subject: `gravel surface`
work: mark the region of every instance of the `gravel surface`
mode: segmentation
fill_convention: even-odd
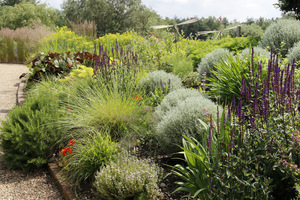
[[[53,182],[47,170],[43,169],[39,171],[29,173],[25,173],[21,171],[10,170],[6,167],[1,158],[2,153],[0,148],[0,200],[57,200],[63,200],[63,198],[58,190],[56,186]],[[24,65],[12,64],[0,64],[0,126],[2,120],[5,120],[5,116],[9,111],[12,108],[16,105],[16,94],[20,80],[19,81],[19,76],[23,73],[28,72],[28,68]]]

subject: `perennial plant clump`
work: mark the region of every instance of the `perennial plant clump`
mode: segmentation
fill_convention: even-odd
[[[208,136],[206,142],[198,142],[194,140],[186,138],[182,141],[184,142],[183,153],[187,162],[188,166],[186,167],[179,165],[175,165],[176,174],[185,179],[185,182],[180,182],[181,187],[176,190],[190,191],[196,197],[204,197],[203,199],[293,199],[299,198],[299,194],[296,188],[296,184],[299,180],[299,159],[297,151],[299,145],[294,142],[298,136],[298,130],[299,126],[296,120],[299,116],[298,109],[298,102],[300,91],[294,82],[294,74],[295,66],[285,66],[282,70],[278,64],[278,59],[272,54],[271,58],[268,63],[268,76],[264,77],[261,70],[257,72],[250,70],[248,82],[243,78],[241,84],[241,93],[238,102],[234,98],[227,111],[219,114],[217,120],[211,120],[208,126],[203,123],[207,129]],[[199,173],[205,174],[206,179],[190,174]],[[210,183],[208,185],[197,183]]]
[[[162,176],[162,169],[146,160],[140,160],[133,156],[121,154],[120,153],[114,161],[110,161],[105,167],[101,168],[99,172],[95,175],[94,187],[100,199],[112,199],[110,200],[119,199],[130,199],[128,198],[137,199],[156,199],[161,196],[161,192],[158,186]]]

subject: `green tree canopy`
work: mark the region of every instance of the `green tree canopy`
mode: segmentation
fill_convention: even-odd
[[[0,0],[0,5],[3,6],[15,6],[13,5],[18,4],[22,2],[22,1],[31,2],[36,4],[39,3],[39,0],[2,0],[1,2]]]
[[[13,6],[2,6],[1,8],[0,23],[0,27],[7,27],[11,29],[16,29],[22,27],[31,27],[35,25],[36,24],[40,24],[45,25],[49,27],[54,27],[54,20],[56,16],[56,13],[54,9],[46,7],[46,4],[37,4],[30,2],[23,1],[22,3],[16,4]]]
[[[287,13],[291,12],[295,13],[297,19],[300,20],[300,1],[298,0],[277,0],[280,1],[276,4],[274,5],[277,5],[280,9],[282,11],[285,13]]]
[[[97,24],[97,29],[98,35],[103,35],[109,33],[124,32],[132,30],[142,33],[146,33],[150,26],[150,22],[153,22],[152,18],[157,18],[158,16],[155,11],[150,9],[141,3],[141,0],[65,0],[62,7],[65,15],[68,20],[79,23],[86,20],[93,21]]]

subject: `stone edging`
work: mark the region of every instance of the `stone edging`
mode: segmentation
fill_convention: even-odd
[[[67,182],[63,176],[62,176],[58,167],[57,164],[53,163],[48,163],[48,169],[51,176],[61,193],[63,197],[67,200],[78,200],[78,199],[73,191],[71,187]],[[26,87],[25,85],[26,81],[24,77],[22,77],[20,83],[19,83],[16,95],[16,103],[19,107],[25,101],[26,97]]]

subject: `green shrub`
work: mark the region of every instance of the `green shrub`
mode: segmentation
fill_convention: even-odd
[[[72,146],[72,152],[64,157],[67,164],[63,168],[65,173],[68,180],[75,182],[76,186],[86,180],[93,181],[95,175],[97,171],[108,163],[110,159],[114,159],[114,158],[119,151],[116,143],[112,142],[109,135],[104,132],[91,132],[89,133],[85,133],[85,137],[78,140],[76,140],[76,144]]]
[[[155,128],[156,132],[156,137],[159,144],[166,153],[175,153],[179,151],[182,144],[182,135],[186,135],[188,137],[194,137],[202,141],[205,131],[198,119],[200,119],[205,122],[209,122],[210,114],[215,120],[217,113],[217,105],[210,100],[202,96],[198,96],[194,97],[190,97],[186,99],[164,115]]]
[[[193,64],[190,58],[186,57],[185,52],[181,51],[178,50],[178,51],[172,53],[164,56],[161,59],[161,65],[159,66],[159,70],[164,70],[167,72],[172,72],[182,78],[183,77],[191,72],[193,72]]]
[[[177,76],[173,74],[165,72],[166,71],[158,70],[160,71],[156,71],[148,73],[146,77],[141,80],[141,86],[144,87],[147,92],[147,93],[154,92],[156,88],[162,88],[167,87],[168,91],[172,91],[182,87],[182,83],[181,79]]]
[[[267,51],[267,50],[260,47],[253,47],[254,53],[254,58],[258,61],[265,59],[269,59],[270,57],[270,52]],[[240,55],[240,59],[242,60],[246,60],[250,61],[247,59],[251,58],[251,52],[252,52],[251,48],[247,48],[243,50]]]
[[[27,98],[23,105],[15,107],[7,116],[6,121],[2,121],[1,136],[1,144],[4,154],[3,158],[9,168],[16,169],[31,170],[37,167],[41,167],[51,160],[53,154],[59,146],[58,142],[63,136],[63,132],[57,129],[55,122],[64,115],[58,111],[59,105],[55,86],[50,84],[41,85],[40,87],[28,94]]]
[[[273,23],[268,27],[263,36],[260,44],[263,48],[267,48],[268,47],[272,49],[275,54],[279,53],[284,57],[285,57],[288,51],[288,50],[292,48],[296,42],[300,41],[300,22],[296,20],[286,19],[282,19],[284,20],[278,20],[277,22]]]
[[[201,93],[199,91],[195,90],[182,88],[183,89],[178,89],[173,91],[166,95],[160,104],[160,105],[155,108],[155,112],[157,116],[161,117],[167,113],[169,111],[177,107],[179,103],[190,97],[196,97],[201,96]]]
[[[297,70],[300,66],[300,42],[298,42],[294,44],[293,48],[290,49],[287,55],[288,62],[291,64],[292,64],[294,59],[295,59],[296,65]]]
[[[132,156],[125,155],[121,154],[115,160],[110,162],[106,167],[101,168],[95,177],[94,187],[100,199],[106,199],[113,200],[117,199],[121,200],[130,199],[157,199],[161,194],[158,184],[160,180],[162,173],[161,169],[145,160],[140,160]]]
[[[184,87],[189,88],[199,89],[202,85],[203,87],[203,81],[205,81],[204,79],[202,80],[200,79],[199,74],[198,72],[192,72],[188,74],[182,78],[182,80]]]
[[[199,64],[198,69],[200,79],[205,78],[210,78],[212,75],[212,71],[217,69],[214,67],[219,64],[222,58],[224,60],[228,59],[225,57],[232,54],[230,52],[228,49],[219,48],[214,50],[213,51],[205,56],[205,58],[203,58]]]

